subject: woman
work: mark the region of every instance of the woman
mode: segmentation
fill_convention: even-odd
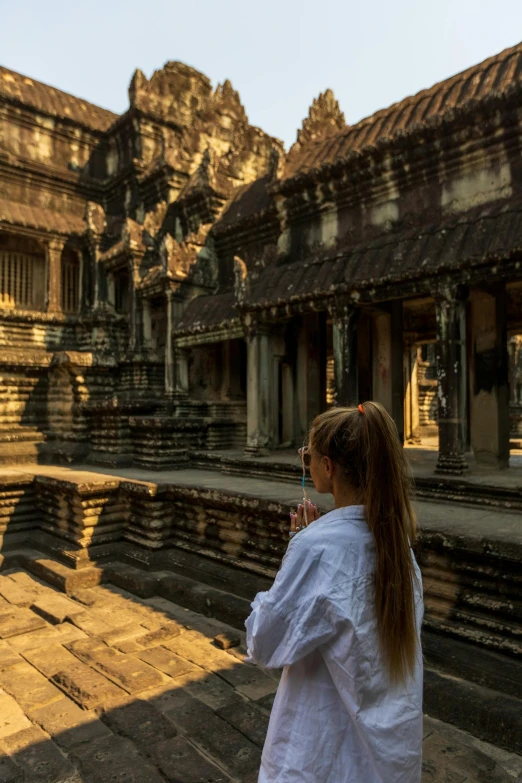
[[[249,659],[267,668],[285,667],[274,704],[263,752],[258,783],[419,783],[421,774],[422,712],[422,662],[420,642],[422,611],[421,577],[411,549],[417,524],[409,498],[410,488],[407,465],[394,422],[382,406],[371,401],[354,408],[334,408],[318,416],[311,424],[309,442],[302,456],[318,493],[333,493],[336,509],[319,518],[315,505],[307,506],[307,527],[302,506],[291,517],[291,541],[271,590],[257,595],[246,623]]]

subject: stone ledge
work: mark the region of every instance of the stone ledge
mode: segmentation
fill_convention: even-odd
[[[455,725],[481,739],[516,753],[522,754],[522,700],[502,694],[468,681],[441,673],[426,666],[424,673],[424,709],[431,716]]]

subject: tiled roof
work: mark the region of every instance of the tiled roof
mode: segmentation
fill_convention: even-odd
[[[86,224],[83,218],[70,214],[55,211],[45,208],[31,206],[7,200],[0,199],[0,225],[4,224],[34,228],[49,232],[67,235],[76,234],[82,234],[86,228]]]
[[[116,119],[118,115],[71,95],[0,66],[0,97],[15,100],[52,116],[69,119],[93,130],[104,131],[108,129]]]
[[[345,291],[368,288],[395,282],[419,279],[424,276],[464,269],[475,264],[496,261],[522,250],[522,203],[504,203],[500,206],[496,204],[486,206],[444,224],[385,235],[372,242],[343,251],[339,249],[329,257],[324,253],[313,260],[266,267],[254,285],[249,301],[250,305],[261,307]]]
[[[350,153],[359,152],[385,139],[389,140],[441,120],[454,111],[492,96],[501,95],[516,86],[522,86],[522,42],[450,78],[399,102],[322,141],[312,142],[303,146],[295,145],[288,155],[284,179],[288,179],[305,172],[347,157]]]
[[[174,332],[178,333],[205,331],[223,325],[228,325],[231,321],[238,320],[238,313],[234,306],[235,300],[233,292],[228,293],[198,297],[192,300],[187,307],[179,321],[174,326]]]
[[[235,191],[231,198],[216,227],[218,231],[239,221],[243,220],[251,215],[261,212],[271,206],[271,200],[268,191],[269,179],[268,174],[249,184],[241,186]]]

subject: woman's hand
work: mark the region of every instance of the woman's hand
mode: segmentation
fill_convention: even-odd
[[[296,513],[290,513],[290,533],[296,533],[305,526],[304,506],[299,503]],[[320,515],[316,505],[307,500],[306,502],[307,506],[306,513],[308,524],[318,519]]]

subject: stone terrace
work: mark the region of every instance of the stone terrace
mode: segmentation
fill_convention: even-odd
[[[244,633],[161,598],[141,599],[115,587],[81,588],[66,597],[25,571],[14,568],[0,575],[0,779],[5,783],[101,783],[118,780],[127,783],[233,783],[254,783],[278,676],[244,662]],[[506,783],[522,779],[522,760],[431,718],[425,718],[423,783]]]
[[[301,498],[300,482],[291,463],[244,460],[242,476],[236,459],[215,453],[213,467],[157,471],[134,468],[102,469],[35,465],[5,468],[1,474],[0,500],[3,570],[20,567],[71,596],[79,589],[108,583],[144,599],[161,598],[208,615],[241,631],[255,592],[269,588],[287,545],[288,513]],[[430,715],[512,752],[521,753],[522,716],[520,564],[522,560],[521,497],[520,485],[496,487],[501,495],[480,494],[481,485],[472,474],[468,480],[440,477],[435,501],[420,496],[416,504],[422,531],[417,553],[423,575],[425,603],[423,646],[425,658],[424,707]],[[310,488],[310,496],[327,512],[329,506]]]

